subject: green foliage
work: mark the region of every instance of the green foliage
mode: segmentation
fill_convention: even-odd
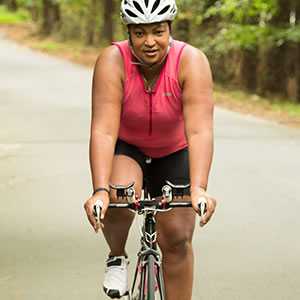
[[[254,50],[257,46],[258,41],[262,39],[265,34],[265,29],[255,25],[228,24],[228,26],[223,28],[217,32],[213,39],[208,39],[208,43],[203,47],[207,52],[212,51],[218,54],[225,54],[234,50],[245,49],[250,50]]]
[[[176,22],[180,22],[181,20],[185,20],[187,19],[191,21],[194,25],[199,25],[202,23],[203,19],[203,13],[205,1],[184,0],[180,0],[176,2],[179,8],[178,13],[178,14],[175,20],[175,25],[177,23]]]
[[[0,8],[0,24],[9,24],[7,25],[22,23],[29,20],[30,18],[28,12],[24,10],[20,10],[16,13],[9,12],[6,7],[5,7],[1,5]]]
[[[273,43],[279,46],[287,42],[289,42],[300,43],[300,25],[296,26],[295,26],[283,28],[271,28],[272,32],[272,35]]]
[[[63,39],[71,39],[82,38],[83,35],[88,14],[89,4],[89,0],[78,0],[74,1],[68,0],[61,0],[62,22],[62,26],[60,32]]]
[[[265,21],[269,19],[271,15],[275,12],[276,8],[276,0],[238,0],[240,1],[234,0],[221,0],[223,1],[218,1],[205,12],[205,18],[216,16],[220,16],[235,23],[243,23],[249,21],[249,19],[254,19],[259,17],[261,21],[263,20]]]
[[[244,50],[254,51],[263,45],[268,47],[279,46],[285,43],[291,42],[300,43],[300,26],[292,26],[292,24],[287,24],[284,28],[276,26],[270,23],[272,17],[278,14],[279,8],[277,0],[222,0],[220,1],[213,1],[214,3],[202,12],[202,24],[205,24],[206,20],[216,20],[210,28],[204,28],[201,38],[195,39],[202,48],[208,53],[213,53],[216,55],[224,55],[233,51]]]

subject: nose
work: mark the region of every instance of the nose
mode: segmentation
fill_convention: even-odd
[[[155,45],[155,40],[153,36],[153,35],[150,34],[146,36],[145,45],[145,46],[149,48],[153,48]]]

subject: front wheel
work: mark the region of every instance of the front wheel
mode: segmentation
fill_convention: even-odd
[[[147,299],[145,300],[155,300],[156,278],[156,274],[155,267],[156,269],[155,263],[155,259],[153,255],[149,255],[147,261],[146,267],[147,273]]]

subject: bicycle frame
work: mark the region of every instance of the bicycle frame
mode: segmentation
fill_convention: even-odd
[[[157,245],[157,235],[155,227],[155,211],[151,210],[144,212],[144,221],[142,229],[142,235],[140,240],[141,244],[140,250],[138,254],[138,259],[135,272],[132,286],[131,290],[132,300],[152,300],[151,298],[154,294],[156,288],[159,290],[160,300],[165,300],[165,293],[163,277],[161,265],[160,253],[159,253]],[[134,294],[137,283],[138,276],[140,277],[138,293]],[[149,266],[149,259],[150,255],[153,259],[153,265]],[[147,285],[148,281],[153,282],[154,286]],[[152,289],[152,291],[146,290],[148,289]],[[151,293],[153,295],[146,295]],[[153,278],[149,278],[150,275]]]
[[[111,203],[108,208],[125,208],[130,209],[144,216],[140,240],[141,246],[138,255],[138,259],[131,289],[129,295],[129,300],[158,300],[155,296],[156,289],[158,290],[160,298],[159,300],[165,300],[166,297],[161,263],[161,259],[157,244],[157,237],[155,215],[157,211],[166,211],[169,209],[177,207],[192,207],[191,202],[172,202],[174,196],[183,198],[185,189],[189,188],[189,185],[174,185],[167,181],[167,185],[162,188],[163,196],[168,201],[163,203],[155,199],[151,199],[150,195],[145,199],[143,191],[141,199],[136,199],[133,187],[134,183],[132,183],[127,186],[122,186],[110,185],[111,189],[117,190],[116,191],[117,198],[127,199],[128,203]],[[94,207],[94,214],[98,222],[99,220],[100,212],[103,204],[101,200],[98,200]],[[206,202],[202,204],[199,200],[200,218],[206,211]]]

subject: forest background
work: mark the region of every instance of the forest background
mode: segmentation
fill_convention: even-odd
[[[245,91],[253,101],[266,102],[271,106],[280,109],[285,108],[291,116],[300,117],[300,0],[177,0],[179,11],[178,15],[172,26],[173,36],[202,49],[208,57],[211,64],[215,80],[220,87],[230,88],[234,91]],[[121,40],[126,38],[126,29],[119,20],[119,10],[120,0],[0,0],[0,23],[5,24],[29,21],[35,24],[35,33],[44,38],[51,36],[62,43],[75,40],[88,47],[102,48],[115,40]]]

